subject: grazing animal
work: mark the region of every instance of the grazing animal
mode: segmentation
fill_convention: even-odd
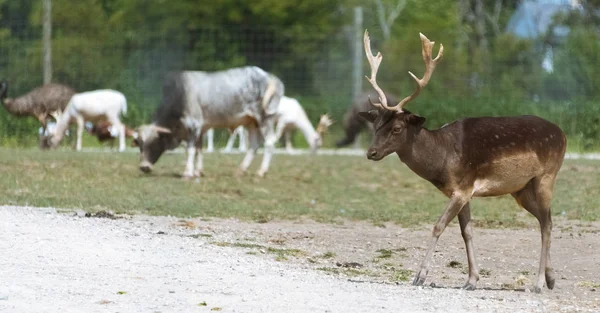
[[[57,127],[53,133],[43,139],[42,144],[42,148],[53,148],[57,146],[63,138],[66,131],[70,124],[77,123],[77,133],[76,150],[80,151],[82,147],[82,137],[85,121],[97,122],[104,121],[108,121],[119,135],[119,152],[125,151],[125,127],[120,120],[120,115],[127,113],[127,104],[125,96],[120,92],[113,90],[105,89],[80,93],[73,95],[67,107],[57,123]]]
[[[72,96],[75,94],[75,90],[68,86],[54,83],[46,84],[32,90],[26,94],[16,98],[7,98],[8,88],[8,84],[6,81],[0,82],[0,99],[3,103],[7,111],[12,114],[18,116],[33,116],[41,123],[44,131],[51,116],[57,121],[67,105]]]
[[[279,102],[284,93],[284,84],[276,77],[255,66],[247,66],[216,72],[188,71],[171,73],[166,77],[163,87],[163,98],[151,124],[138,127],[138,145],[140,149],[140,170],[147,173],[151,171],[153,165],[166,150],[176,148],[182,140],[187,143],[187,162],[183,177],[201,176],[203,171],[202,140],[203,135],[209,128],[227,128],[231,130],[243,125],[249,130],[250,148],[247,152],[240,166],[239,173],[246,172],[258,148],[261,134],[265,141],[265,149],[262,163],[257,173],[261,178],[268,170],[274,147],[275,139],[273,127]]]
[[[346,136],[336,142],[336,147],[340,148],[355,143],[359,134],[367,127],[372,132],[373,130],[370,124],[363,119],[358,114],[359,112],[368,111],[371,107],[369,100],[370,98],[374,99],[379,96],[373,91],[365,92],[359,95],[345,113],[343,120],[343,124],[345,135]],[[397,103],[397,97],[386,93],[387,101],[391,103]]]
[[[377,161],[392,153],[396,153],[402,162],[418,175],[430,182],[449,198],[444,211],[433,228],[430,246],[413,281],[413,285],[423,285],[430,267],[430,259],[440,236],[450,221],[457,216],[465,244],[469,268],[468,279],[463,289],[474,290],[479,277],[472,240],[470,202],[473,197],[484,197],[511,194],[518,204],[537,218],[540,224],[542,247],[537,281],[534,290],[539,293],[545,282],[548,289],[553,289],[555,282],[554,273],[550,260],[550,246],[552,225],[550,204],[557,174],[563,162],[566,146],[566,136],[559,127],[541,118],[533,116],[464,118],[434,130],[428,130],[423,126],[425,119],[402,108],[427,85],[436,66],[444,53],[441,45],[437,58],[432,59],[433,43],[421,34],[422,52],[426,69],[422,80],[409,72],[417,84],[416,90],[394,106],[388,106],[384,93],[376,83],[376,75],[383,56],[379,53],[375,57],[371,52],[368,32],[364,34],[364,47],[371,69],[370,83],[379,95],[379,103],[372,103],[376,109],[360,113],[360,116],[374,125],[375,131],[373,142],[367,152],[368,159]]]
[[[322,115],[315,130],[312,125],[300,103],[296,99],[283,96],[281,100],[277,111],[276,142],[285,133],[286,149],[288,153],[293,153],[293,148],[291,142],[291,131],[297,128],[301,130],[310,148],[313,153],[322,146],[322,137],[329,127],[333,123],[328,115]],[[236,135],[243,133],[243,129],[237,128],[230,137],[224,152],[231,151]],[[240,151],[244,140],[240,135]],[[210,140],[209,145],[210,148]]]
[[[101,142],[109,141],[112,148],[115,140],[119,135],[118,128],[113,127],[111,123],[107,121],[100,121],[96,123],[88,122],[85,123],[85,128],[88,133],[93,136],[97,137],[98,141]],[[124,125],[125,129],[125,138],[130,137],[135,139],[136,131]],[[136,146],[134,140],[131,146]]]

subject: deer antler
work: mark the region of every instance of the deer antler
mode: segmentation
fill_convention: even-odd
[[[333,119],[332,121],[328,115],[329,114],[326,114],[321,116],[316,130],[319,135],[322,135],[327,132],[328,127],[332,125],[333,123]]]
[[[408,72],[415,81],[417,85],[416,90],[410,95],[401,100],[396,106],[392,107],[387,105],[387,98],[376,82],[376,75],[382,59],[381,53],[379,53],[374,57],[372,54],[370,46],[370,40],[368,35],[368,31],[365,31],[364,40],[365,51],[371,68],[371,77],[366,77],[379,95],[380,103],[375,103],[371,102],[372,105],[392,111],[402,112],[402,107],[418,96],[422,88],[424,88],[428,83],[437,64],[443,58],[443,46],[441,43],[438,54],[435,59],[432,59],[432,50],[435,42],[431,41],[424,35],[420,32],[420,36],[422,44],[422,54],[426,69],[422,79],[418,79],[412,72]]]
[[[367,75],[366,77],[378,94],[380,103],[373,103],[369,96],[369,101],[373,106],[390,110],[395,110],[387,105],[387,98],[382,90],[378,85],[376,81],[376,77],[379,66],[382,60],[382,55],[380,52],[375,56],[372,54],[369,35],[367,30],[365,30],[364,37],[364,45],[365,51],[371,70],[371,74],[370,79]]]

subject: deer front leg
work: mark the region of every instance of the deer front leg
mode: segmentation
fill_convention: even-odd
[[[82,137],[84,126],[84,121],[83,117],[78,116],[76,119],[77,125],[77,134],[76,147],[76,151],[81,151],[82,149]]]
[[[476,290],[476,285],[479,279],[478,269],[475,260],[473,244],[472,237],[472,230],[470,222],[471,218],[470,207],[470,203],[467,203],[458,214],[459,224],[460,224],[461,232],[466,247],[467,257],[469,269],[469,274],[468,279],[466,283],[463,287],[463,289],[468,290]]]
[[[436,223],[433,229],[431,242],[425,257],[421,263],[420,268],[413,281],[413,285],[422,285],[424,283],[430,267],[430,261],[440,236],[449,223],[460,211],[466,203],[468,203],[470,197],[465,195],[470,193],[455,193],[452,196],[447,204],[443,213]]]

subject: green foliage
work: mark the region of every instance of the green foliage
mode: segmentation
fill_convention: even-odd
[[[413,91],[414,84],[406,72],[411,71],[420,76],[423,70],[418,33],[422,32],[436,42],[436,50],[442,42],[445,46],[444,60],[438,67],[430,84],[410,108],[430,119],[428,125],[441,125],[463,116],[538,114],[558,122],[578,149],[594,149],[600,145],[596,106],[592,105],[600,96],[600,77],[593,72],[600,57],[599,20],[595,10],[600,6],[598,0],[581,1],[584,9],[557,17],[557,24],[568,25],[572,30],[565,41],[554,46],[554,73],[543,73],[541,63],[545,47],[543,42],[519,39],[502,32],[519,1],[504,2],[497,21],[493,22],[494,2],[484,2],[485,32],[481,35],[477,27],[478,17],[473,15],[473,1],[440,0],[436,1],[406,0],[406,5],[391,26],[391,37],[385,41],[374,1],[340,0],[307,0],[299,2],[274,0],[157,1],[137,0],[52,0],[53,34],[53,80],[71,85],[80,91],[104,88],[118,89],[127,96],[129,107],[125,120],[130,127],[148,122],[161,97],[161,80],[166,72],[179,69],[202,70],[219,70],[248,64],[260,66],[280,76],[286,85],[286,94],[299,99],[314,124],[322,113],[330,113],[336,121],[324,143],[330,147],[342,130],[342,117],[351,101],[352,54],[349,41],[354,6],[362,6],[364,10],[363,26],[371,32],[373,50],[383,52],[384,58],[378,79],[384,90],[403,97]],[[0,73],[10,82],[9,97],[25,93],[42,83],[41,41],[42,1],[0,1]],[[30,118],[16,119],[0,108],[0,145],[36,145],[38,124]],[[296,146],[306,146],[300,133],[293,138]],[[394,8],[398,1],[382,0],[386,8]],[[363,89],[371,89],[367,82],[363,80]],[[368,65],[363,61],[364,70],[368,73]]]

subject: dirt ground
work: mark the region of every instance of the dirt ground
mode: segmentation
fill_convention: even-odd
[[[340,221],[336,224],[322,224],[309,221],[271,221],[263,224],[217,219],[203,220],[166,217],[128,216],[119,219],[84,217],[83,213],[46,209],[4,206],[0,211],[0,312],[202,312],[206,311],[241,312],[533,312],[600,312],[600,224],[555,219],[551,253],[557,279],[555,290],[543,289],[542,295],[529,292],[536,278],[540,246],[540,235],[536,226],[526,229],[474,229],[475,248],[481,276],[477,290],[471,292],[458,289],[466,280],[466,254],[457,224],[451,224],[441,237],[425,287],[412,287],[409,282],[423,255],[430,236],[430,225],[409,229],[390,224],[375,226],[365,222]]]

